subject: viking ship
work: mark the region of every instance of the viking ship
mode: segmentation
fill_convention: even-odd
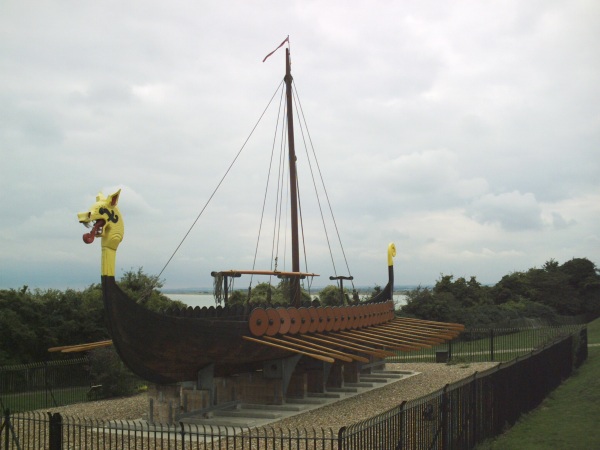
[[[410,351],[432,346],[453,338],[462,330],[462,325],[395,317],[393,298],[394,281],[393,260],[396,250],[392,243],[389,247],[387,283],[377,295],[367,301],[343,302],[338,306],[316,306],[302,300],[300,281],[317,274],[301,271],[298,231],[298,201],[292,103],[292,79],[290,67],[290,50],[286,47],[285,95],[286,99],[288,160],[292,266],[290,271],[264,270],[229,270],[212,272],[213,276],[224,280],[226,306],[153,312],[129,297],[115,282],[114,269],[117,247],[123,236],[123,221],[117,204],[120,191],[106,198],[101,195],[89,211],[79,214],[79,221],[94,228],[83,237],[89,244],[96,237],[102,237],[102,289],[107,323],[112,342],[124,363],[136,374],[152,383],[163,384],[197,380],[200,372],[209,368],[213,376],[226,376],[260,369],[265,362],[296,356],[326,363],[349,362],[365,363],[392,355],[399,351]],[[228,303],[227,280],[243,275],[267,275],[288,279],[290,290],[289,305],[234,306]],[[337,281],[343,293],[343,281],[353,278],[338,276],[329,278]]]

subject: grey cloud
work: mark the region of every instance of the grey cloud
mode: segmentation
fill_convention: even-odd
[[[522,194],[517,191],[499,194],[487,194],[472,202],[467,209],[469,216],[481,223],[486,223],[497,224],[508,231],[536,230],[542,227],[541,211],[542,211],[533,194],[529,193]]]

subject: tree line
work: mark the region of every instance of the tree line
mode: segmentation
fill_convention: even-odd
[[[600,274],[594,263],[585,258],[575,258],[561,265],[554,260],[547,261],[542,267],[505,275],[495,286],[484,286],[475,279],[455,278],[451,275],[442,275],[433,287],[420,287],[407,292],[407,303],[397,313],[401,315],[430,320],[462,323],[469,327],[508,326],[520,319],[540,319],[547,323],[555,323],[565,316],[591,319],[600,315]],[[110,339],[105,326],[101,286],[94,284],[82,290],[30,290],[26,285],[19,289],[0,290],[0,366],[50,360],[48,349],[56,346],[71,345]],[[119,282],[121,288],[140,303],[153,310],[158,311],[175,307],[184,308],[184,303],[171,300],[160,292],[163,283],[155,276],[147,275],[141,268],[125,272]],[[281,282],[276,287],[263,283],[253,288],[249,302],[276,305],[286,303],[289,287],[285,282]],[[337,286],[328,286],[321,291],[315,304],[327,305],[352,304],[359,300],[368,300],[369,294],[358,299],[356,293],[345,292],[343,299]],[[235,291],[232,295],[232,303],[248,302],[247,293]],[[307,302],[312,301],[306,292],[302,295]],[[376,286],[373,295],[379,290]]]
[[[30,290],[27,285],[19,289],[0,290],[0,366],[43,361],[51,359],[48,349],[52,347],[93,342],[110,339],[105,324],[101,285],[94,284],[82,290],[67,289],[63,291],[54,289],[40,290]],[[184,303],[171,300],[158,291],[163,286],[158,277],[146,275],[141,267],[137,271],[131,270],[124,273],[120,280],[120,287],[133,298],[153,310],[159,311],[173,306],[185,307]]]
[[[430,320],[461,323],[469,327],[510,326],[524,322],[524,319],[538,319],[547,324],[558,324],[564,321],[566,316],[578,321],[587,321],[600,315],[600,274],[594,263],[585,258],[575,258],[561,265],[553,259],[545,263],[542,268],[532,268],[523,272],[516,272],[506,275],[494,286],[485,286],[478,282],[475,277],[454,279],[453,275],[442,275],[433,288],[418,288],[407,293],[407,304],[401,308],[401,315]]]

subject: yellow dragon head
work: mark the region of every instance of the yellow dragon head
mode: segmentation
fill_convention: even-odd
[[[83,234],[83,239],[86,244],[92,243],[96,237],[101,237],[102,258],[101,275],[114,276],[115,270],[116,250],[124,235],[124,224],[119,210],[117,206],[120,193],[120,189],[106,198],[101,192],[97,195],[95,203],[85,212],[78,213],[78,221],[88,227],[92,227],[91,232]]]

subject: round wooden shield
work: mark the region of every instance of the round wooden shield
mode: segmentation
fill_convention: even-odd
[[[369,304],[371,305],[367,305],[367,326],[372,326],[375,322],[375,305],[373,304]]]
[[[378,321],[379,314],[378,313],[378,304],[373,304],[372,307],[371,314],[372,318],[371,321],[371,325],[377,325]]]
[[[368,313],[369,305],[362,305],[361,310],[361,317],[362,315],[361,324],[361,328],[364,328],[368,326],[369,313],[368,315]]]
[[[333,311],[334,321],[332,331],[336,331],[340,330],[341,325],[342,309],[341,307],[333,307]]]
[[[380,322],[383,323],[387,321],[388,319],[388,308],[387,303],[385,303],[381,305],[381,314],[380,312],[381,317]]]
[[[385,310],[385,304],[381,303],[383,304],[378,304],[377,309],[377,318],[376,323],[379,324],[383,323],[384,322]]]
[[[364,305],[357,306],[357,310],[356,314],[357,318],[356,327],[359,329],[364,327],[365,316],[364,309]]]
[[[250,330],[253,335],[259,337],[264,335],[269,325],[267,312],[262,308],[256,308],[250,313],[249,324]]]
[[[308,332],[310,328],[311,322],[311,316],[307,307],[302,307],[297,310],[299,311],[301,324],[299,332],[300,334],[304,334]]]
[[[347,329],[353,329],[355,328],[354,323],[355,325],[355,313],[356,307],[354,306],[349,306],[347,310]]]
[[[347,328],[348,320],[348,308],[347,306],[339,307],[340,311],[340,325],[339,330],[344,330]]]
[[[291,334],[297,334],[299,331],[301,327],[301,318],[300,313],[299,313],[297,308],[293,307],[289,307],[287,310],[290,317],[290,327],[288,333]]]
[[[327,315],[325,309],[321,307],[316,308],[316,309],[318,316],[318,323],[317,332],[321,332],[325,331],[327,323]]]
[[[286,308],[282,307],[277,307],[276,310],[279,316],[280,320],[279,333],[282,334],[287,334],[289,330],[291,325],[290,316]]]
[[[373,317],[373,306],[372,304],[368,304],[365,308],[365,326],[367,327],[372,325]]]
[[[327,319],[326,324],[325,331],[332,331],[334,325],[334,321],[333,308],[329,306],[324,308],[325,310],[326,315]]]
[[[279,315],[275,308],[267,308],[266,311],[267,313],[269,326],[268,327],[265,334],[269,336],[274,336],[279,332],[280,324],[281,324]]]
[[[319,323],[319,318],[318,313],[316,308],[312,306],[308,308],[308,312],[310,316],[310,323],[308,331],[311,333],[317,332]]]

